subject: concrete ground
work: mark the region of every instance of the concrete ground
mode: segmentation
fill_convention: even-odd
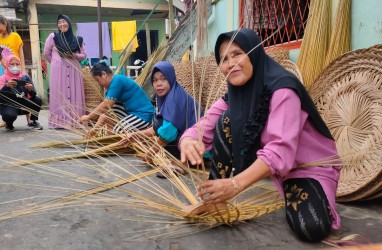
[[[286,222],[283,209],[278,210],[251,221],[231,226],[222,226],[205,231],[177,238],[167,238],[159,240],[130,241],[128,237],[143,235],[139,229],[149,229],[154,225],[158,225],[157,220],[146,225],[141,221],[133,221],[127,220],[134,212],[129,209],[124,209],[123,204],[119,206],[107,204],[96,206],[88,206],[86,200],[83,204],[64,209],[56,209],[0,221],[0,249],[151,249],[155,250],[162,249],[241,249],[317,249],[329,246],[322,243],[312,244],[303,243],[294,237]],[[29,208],[34,204],[56,199],[76,190],[86,190],[96,186],[78,183],[74,184],[66,178],[47,176],[47,171],[43,170],[32,175],[27,169],[9,168],[9,163],[19,159],[35,159],[56,156],[60,154],[68,154],[80,151],[69,148],[61,149],[34,149],[29,147],[35,143],[78,138],[68,131],[47,129],[47,112],[43,110],[40,121],[45,129],[41,131],[31,131],[26,127],[25,117],[19,117],[15,124],[16,131],[10,133],[0,127],[0,160],[0,220],[2,214],[16,211],[21,208]],[[343,236],[354,234],[360,234],[367,237],[370,242],[382,243],[382,200],[376,200],[365,203],[338,204],[338,208],[342,221],[342,228],[336,235]],[[136,166],[143,172],[151,169],[147,166],[142,166],[134,156],[124,156],[123,158],[113,157],[108,157],[109,162],[85,159],[43,164],[45,166],[76,174],[77,181],[79,176],[89,176],[102,182],[109,182],[117,180],[109,171],[113,163],[123,164],[133,172],[137,171],[132,166]],[[171,188],[167,180],[161,180],[153,176],[149,176],[164,188]],[[104,195],[125,195],[113,190],[102,193]],[[44,185],[45,189],[30,188],[32,184],[40,187]],[[97,171],[96,167],[103,167],[104,171]],[[132,187],[132,184],[125,184],[126,188]],[[12,204],[7,201],[18,200]],[[57,187],[63,188],[58,192]],[[4,155],[12,158],[4,158]]]

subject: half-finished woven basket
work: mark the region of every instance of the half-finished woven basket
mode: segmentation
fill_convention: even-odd
[[[377,45],[366,49],[356,50],[343,55],[327,66],[314,83],[310,91],[312,97],[320,113],[327,124],[335,140],[339,154],[344,161],[352,164],[342,168],[337,193],[337,200],[344,202],[376,198],[382,195],[382,79],[382,45]]]

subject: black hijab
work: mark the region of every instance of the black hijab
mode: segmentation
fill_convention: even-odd
[[[83,38],[79,36],[78,37],[74,36],[71,23],[69,17],[65,15],[59,15],[57,19],[57,26],[58,24],[58,20],[63,19],[68,23],[69,27],[67,31],[66,32],[62,32],[59,30],[55,32],[54,33],[54,39],[55,45],[59,51],[61,56],[65,53],[69,52],[71,53],[80,52],[81,47],[83,42]]]
[[[253,67],[253,74],[250,80],[244,86],[236,87],[228,82],[228,100],[231,129],[234,164],[235,169],[234,174],[238,174],[250,166],[257,159],[256,152],[261,148],[261,134],[263,130],[269,114],[269,103],[273,93],[277,90],[283,88],[289,88],[294,90],[300,99],[302,109],[307,112],[315,128],[323,135],[328,138],[333,139],[329,130],[319,114],[311,98],[300,81],[291,73],[285,69],[266,54],[262,46],[258,46],[261,42],[257,34],[252,29],[242,29],[238,31],[233,31],[221,34],[218,38],[215,47],[215,55],[217,63],[220,64],[220,55],[219,51],[223,42],[231,39],[241,47],[248,55]],[[257,46],[253,51],[250,51]]]

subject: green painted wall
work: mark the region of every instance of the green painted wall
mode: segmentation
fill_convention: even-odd
[[[369,47],[373,45],[382,43],[382,1],[380,0],[352,0],[352,8],[351,15],[352,19],[351,36],[351,46],[352,50]]]
[[[208,22],[208,51],[213,52],[215,44],[217,38],[221,33],[230,31],[238,28],[238,16],[239,1],[235,0],[221,0],[213,5],[213,10]]]

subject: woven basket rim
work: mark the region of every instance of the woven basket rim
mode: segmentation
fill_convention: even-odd
[[[282,66],[287,70],[292,73],[299,79],[302,84],[303,82],[303,81],[301,73],[297,65],[297,64],[290,60],[282,60],[278,63]]]

